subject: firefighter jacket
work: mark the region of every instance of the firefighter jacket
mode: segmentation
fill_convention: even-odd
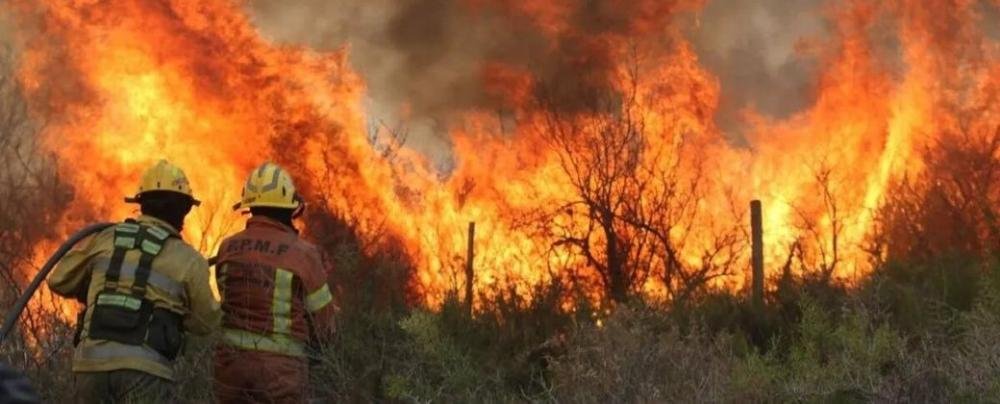
[[[135,286],[137,278],[145,279],[142,302],[177,317],[183,329],[177,332],[188,332],[199,335],[207,335],[216,330],[221,319],[220,305],[212,290],[208,263],[198,252],[181,239],[176,229],[157,218],[143,215],[131,224],[136,228],[150,229],[164,236],[152,261],[142,263],[143,252],[139,249],[129,250],[123,254],[117,271],[110,271],[118,238],[116,229],[127,225],[112,226],[88,238],[63,258],[48,279],[49,288],[59,295],[75,298],[88,305],[82,315],[83,327],[74,355],[72,369],[76,372],[89,372],[134,369],[173,381],[172,361],[146,343],[130,344],[90,337],[95,302],[100,294],[109,287],[105,275],[110,272],[117,274],[117,289],[126,290],[130,285]],[[148,272],[148,277],[137,275]],[[149,271],[141,270],[145,265]]]
[[[327,282],[328,262],[315,246],[300,239],[295,229],[269,218],[256,216],[249,219],[245,230],[225,240],[220,247],[217,265],[223,312],[223,343],[239,349],[268,352],[294,357],[305,357],[305,348],[311,337],[324,338],[332,333],[334,308],[332,295]]]

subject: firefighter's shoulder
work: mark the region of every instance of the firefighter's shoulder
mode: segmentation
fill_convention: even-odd
[[[163,253],[165,260],[185,268],[207,269],[209,265],[206,258],[192,246],[182,239],[176,238],[172,238],[165,243]]]

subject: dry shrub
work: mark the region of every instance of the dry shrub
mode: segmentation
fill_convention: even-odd
[[[59,178],[53,159],[40,149],[36,136],[43,124],[32,119],[14,72],[16,64],[14,49],[0,30],[0,311],[5,315],[34,271],[35,247],[40,241],[57,239],[55,226],[72,197],[68,187]],[[0,348],[0,360],[27,374],[47,402],[58,402],[71,397],[71,377],[69,371],[69,359],[72,335],[71,327],[58,315],[53,313],[53,308],[59,307],[59,301],[49,295],[37,296],[22,316],[18,326]]]
[[[611,315],[601,326],[586,325],[578,329],[568,345],[566,356],[555,360],[552,379],[553,395],[559,401],[579,403],[632,402],[719,402],[725,399],[736,359],[729,352],[727,338],[712,338],[697,331],[683,335],[669,323],[663,313],[647,308],[622,307]]]

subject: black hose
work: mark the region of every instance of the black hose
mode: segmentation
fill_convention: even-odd
[[[81,240],[86,237],[114,225],[113,223],[95,223],[84,228],[74,234],[60,246],[60,248],[52,255],[35,276],[29,285],[7,313],[5,320],[0,331],[0,345],[5,341],[9,333],[13,328],[28,302],[54,267],[71,248]]]

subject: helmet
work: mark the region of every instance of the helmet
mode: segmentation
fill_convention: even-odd
[[[134,197],[126,197],[125,201],[129,203],[139,203],[141,195],[147,192],[156,191],[164,191],[178,193],[190,197],[194,206],[200,205],[200,201],[194,198],[187,178],[183,170],[165,160],[161,159],[152,167],[145,172],[143,176],[137,192]]]
[[[278,165],[269,162],[260,166],[251,173],[244,186],[241,202],[235,204],[234,209],[257,207],[268,207],[292,209],[298,210],[302,204],[302,200],[296,192],[295,186],[289,174]]]

